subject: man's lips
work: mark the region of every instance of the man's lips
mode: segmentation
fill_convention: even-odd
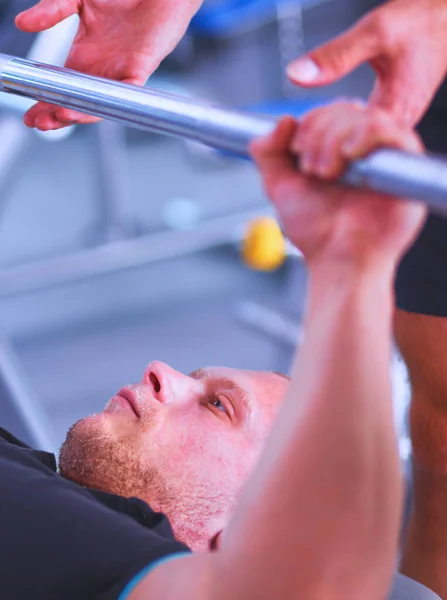
[[[141,416],[137,395],[134,390],[128,388],[124,388],[118,392],[117,396],[121,397],[127,401],[138,418],[142,417]]]

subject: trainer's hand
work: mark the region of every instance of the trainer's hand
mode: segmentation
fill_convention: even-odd
[[[414,126],[425,112],[447,72],[447,0],[391,0],[363,17],[352,29],[289,65],[288,72],[292,81],[304,87],[313,87],[333,83],[349,73],[362,63],[369,62],[378,76],[370,100],[371,104],[391,111],[403,124]]]
[[[39,32],[50,28],[77,12],[80,17],[79,27],[65,66],[82,72],[142,86],[165,57],[173,50],[184,34],[192,17],[201,4],[201,0],[41,0],[38,4],[17,16],[15,25],[24,32]],[[81,113],[40,102],[29,110],[25,117],[26,125],[43,130],[57,129],[72,123],[89,123],[99,120]]]
[[[354,189],[334,182],[344,171],[349,161],[363,157],[379,147],[392,147],[420,153],[424,148],[416,134],[399,127],[385,111],[367,108],[357,103],[340,102],[311,112],[298,123],[291,118],[285,118],[271,135],[252,144],[251,150],[263,177],[267,193],[277,210],[287,236],[302,252],[309,265],[317,263],[322,259],[337,259],[353,261],[357,264],[387,264],[393,267],[415,237],[423,223],[427,211],[421,203],[399,200],[370,191]],[[302,173],[297,172],[296,155],[300,156]]]

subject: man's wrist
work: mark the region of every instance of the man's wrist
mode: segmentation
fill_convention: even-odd
[[[328,258],[309,264],[309,278],[310,282],[309,299],[309,310],[318,310],[322,304],[335,303],[339,300],[343,302],[349,297],[356,303],[360,302],[371,305],[371,310],[378,307],[391,317],[394,300],[393,287],[396,263],[389,260],[380,260],[362,261],[355,259]]]
[[[307,262],[307,266],[311,276],[320,278],[337,276],[335,277],[353,281],[360,280],[386,280],[391,282],[397,265],[397,259],[393,259],[376,253],[363,254],[359,253],[351,256],[341,255],[332,255],[320,256],[316,259]]]

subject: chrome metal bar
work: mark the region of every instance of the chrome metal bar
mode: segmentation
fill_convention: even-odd
[[[248,144],[254,139],[267,134],[275,127],[276,121],[271,118],[247,114],[149,89],[124,84],[82,74],[58,67],[49,66],[0,54],[0,90],[68,107],[137,128],[194,140],[218,149],[248,156]],[[343,180],[352,185],[371,189],[381,192],[425,201],[432,210],[447,214],[447,158],[427,155],[418,156],[394,150],[381,150],[360,161],[354,162],[349,168]]]
[[[0,55],[0,90],[64,106],[141,129],[192,139],[219,149],[246,155],[248,144],[253,138],[270,132],[274,124],[271,119],[265,119],[180,97],[166,93],[89,76],[58,67],[44,65],[34,62]]]

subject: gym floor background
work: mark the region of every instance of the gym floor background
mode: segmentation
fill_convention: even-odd
[[[10,340],[23,374],[45,411],[54,443],[59,446],[68,427],[76,420],[100,409],[121,386],[140,379],[147,362],[159,358],[185,373],[200,366],[217,364],[242,368],[288,370],[294,349],[286,342],[243,324],[238,316],[243,301],[253,301],[274,310],[298,326],[305,285],[305,272],[298,259],[292,259],[277,272],[264,274],[251,271],[242,264],[236,248],[232,245],[50,289],[12,296],[0,288],[0,333]],[[0,268],[64,254],[101,241],[97,202],[98,180],[95,165],[94,126],[80,127],[67,139],[52,143],[31,132],[29,142],[14,170],[14,180],[7,192],[2,190],[0,221]],[[211,158],[191,150],[181,141],[130,130],[126,132],[126,160],[130,175],[127,193],[129,214],[141,234],[166,229],[163,214],[169,202],[180,198],[198,203],[203,220],[248,209],[269,209],[254,168],[249,162]],[[175,89],[233,106],[246,106],[281,99],[281,67],[277,24],[271,23],[259,29],[214,40],[207,39],[183,44],[157,75],[156,81],[167,83]],[[335,35],[356,20],[369,3],[356,0],[329,0],[304,10],[305,47],[310,48]],[[339,84],[325,90],[313,92],[300,91],[296,98],[314,98],[340,96],[366,96],[373,80],[369,68],[363,68]],[[15,33],[0,41],[0,51],[13,53]],[[0,119],[7,113],[0,103]],[[0,404],[0,424],[9,427],[3,420]]]

